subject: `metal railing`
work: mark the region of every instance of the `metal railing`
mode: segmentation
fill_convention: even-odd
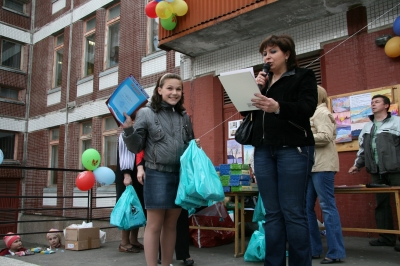
[[[32,195],[18,195],[0,194],[0,202],[4,199],[18,199],[18,207],[8,206],[0,206],[0,230],[2,226],[16,226],[22,223],[32,223],[55,222],[59,222],[81,220],[85,220],[86,222],[99,221],[109,221],[109,215],[103,217],[93,216],[93,211],[99,209],[111,209],[115,206],[109,206],[93,207],[93,201],[97,199],[106,198],[115,198],[115,196],[93,196],[93,188],[87,191],[87,195],[81,196],[54,196]],[[39,207],[37,206],[29,208],[20,208],[22,199],[42,199],[42,201],[47,198],[58,199],[68,199],[87,198],[87,207],[66,207],[48,206]],[[25,166],[6,165],[0,165],[0,171],[3,169],[34,170],[57,171],[66,172],[64,171],[75,172],[81,172],[85,170],[79,169],[49,168]],[[21,213],[29,215],[35,215],[38,211],[43,211],[47,219],[11,220],[4,217],[8,217]],[[64,210],[71,210],[77,213],[82,210],[86,210],[86,215],[82,216],[78,215],[66,215]],[[27,235],[48,233],[48,231],[36,231],[34,232],[23,232],[17,234],[19,235]],[[63,215],[55,215],[50,213],[49,211],[63,211]],[[108,226],[106,227],[101,227],[101,229],[114,228],[114,226]],[[0,239],[8,232],[3,233],[0,231]],[[4,215],[9,213],[12,215]],[[50,217],[54,217],[54,219],[48,218]],[[20,217],[19,215],[14,216]]]

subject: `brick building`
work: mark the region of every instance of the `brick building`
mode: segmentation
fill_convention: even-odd
[[[116,163],[116,147],[118,130],[105,105],[106,100],[120,82],[131,73],[151,95],[157,78],[165,72],[180,73],[184,80],[185,105],[193,121],[196,137],[201,137],[203,148],[215,165],[227,161],[228,121],[241,118],[227,96],[217,76],[222,72],[249,67],[260,70],[262,59],[258,52],[258,45],[267,35],[287,33],[294,38],[299,59],[302,66],[313,68],[321,84],[333,95],[400,84],[400,58],[388,58],[381,47],[375,46],[375,38],[384,35],[394,35],[391,25],[400,12],[399,2],[395,0],[366,1],[348,0],[338,5],[335,1],[304,1],[242,0],[216,5],[216,1],[203,1],[187,0],[189,11],[184,17],[178,17],[178,27],[172,31],[158,29],[158,21],[147,18],[144,12],[148,0],[56,0],[50,1],[28,0],[1,0],[0,5],[0,35],[1,47],[0,84],[0,147],[5,154],[4,164],[81,169],[80,156],[85,149],[93,147],[101,153],[103,166],[113,167]],[[69,196],[82,194],[74,185],[76,173],[5,169],[0,169],[0,192],[12,195]],[[374,227],[374,197],[370,195],[339,196],[337,202],[343,225],[347,227]],[[348,177],[347,171],[353,163],[355,151],[339,153],[341,170],[336,176],[336,184],[355,184],[368,183],[369,177],[364,171],[354,177]],[[87,201],[77,198],[76,199],[25,199],[18,205],[27,208],[41,207],[76,208],[87,206]],[[44,212],[39,215],[76,216],[84,211],[72,210]],[[113,195],[115,187],[95,185],[94,195]],[[110,206],[114,202],[109,199],[97,199],[96,206]],[[12,200],[1,200],[0,207],[19,203]],[[94,215],[105,215],[102,211]]]

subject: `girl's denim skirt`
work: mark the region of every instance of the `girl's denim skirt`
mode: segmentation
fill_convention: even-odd
[[[145,208],[148,209],[168,209],[179,208],[181,207],[175,204],[175,198],[176,198],[179,181],[179,172],[163,172],[152,169],[147,168],[145,171],[146,175],[145,174],[144,186],[143,188]]]

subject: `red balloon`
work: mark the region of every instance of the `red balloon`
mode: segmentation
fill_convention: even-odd
[[[94,186],[95,182],[95,177],[92,171],[83,171],[77,176],[76,181],[76,185],[81,191],[85,191],[89,190]]]
[[[146,15],[150,18],[157,18],[157,15],[155,10],[156,6],[158,3],[154,0],[150,2],[146,5],[145,10]]]

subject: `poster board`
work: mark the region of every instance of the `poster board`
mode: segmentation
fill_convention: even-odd
[[[338,152],[349,151],[356,151],[359,149],[358,140],[358,136],[364,126],[369,120],[368,115],[373,114],[370,106],[371,100],[374,95],[381,94],[387,96],[391,102],[390,112],[391,111],[393,115],[398,115],[400,92],[400,84],[395,85],[360,91],[332,96],[328,96],[328,107],[336,120],[337,126],[337,131],[336,146]]]

